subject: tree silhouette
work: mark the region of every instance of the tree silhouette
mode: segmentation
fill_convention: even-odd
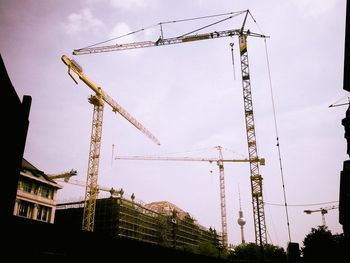
[[[343,234],[339,234],[333,235],[330,230],[328,230],[326,226],[318,226],[318,228],[312,228],[310,233],[306,236],[303,242],[303,248],[302,246],[301,251],[305,263],[310,262],[342,262],[341,258],[342,259],[349,258],[349,253],[346,253],[345,246],[345,239]]]
[[[234,249],[229,256],[229,259],[235,262],[236,261],[253,262],[257,262],[259,261],[260,253],[260,246],[254,243],[245,243],[234,247]],[[270,244],[264,244],[264,261],[267,262],[282,263],[286,262],[286,253],[282,247],[277,246]]]

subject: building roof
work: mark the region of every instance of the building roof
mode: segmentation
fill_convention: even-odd
[[[45,182],[49,184],[58,188],[62,188],[57,182],[52,179],[46,174],[42,171],[38,169],[32,164],[30,162],[23,158],[22,161],[21,173],[28,174],[34,179],[36,179],[40,181]]]
[[[167,201],[155,201],[157,202],[152,202],[145,205],[145,207],[161,214],[172,215],[173,211],[175,211],[178,218],[182,220],[184,218],[187,216],[189,216],[189,213],[176,206],[176,205],[171,203]]]

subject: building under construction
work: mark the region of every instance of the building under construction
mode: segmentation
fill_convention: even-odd
[[[174,205],[166,201],[156,202],[144,205],[134,201],[134,199],[128,200],[122,197],[112,197],[97,199],[94,226],[94,232],[114,236],[123,237],[174,248],[185,249],[190,249],[201,244],[211,244],[219,249],[221,246],[221,236],[212,228],[208,229],[200,225],[186,212]],[[55,224],[69,227],[81,230],[84,205],[84,201],[78,202],[62,203],[57,205]]]

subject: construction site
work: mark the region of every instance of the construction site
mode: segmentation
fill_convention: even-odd
[[[98,198],[99,189],[98,182],[102,136],[104,105],[109,106],[112,111],[119,114],[156,144],[160,146],[160,141],[134,117],[110,96],[84,72],[83,67],[74,60],[66,55],[62,55],[61,60],[67,66],[69,75],[76,85],[81,80],[93,93],[88,100],[93,108],[93,113],[87,176],[85,187],[85,197],[83,201],[57,204],[55,223],[59,226],[117,237],[125,238],[183,250],[206,243],[213,245],[219,250],[227,251],[229,244],[228,238],[224,167],[224,162],[245,162],[249,164],[255,236],[255,243],[262,246],[267,243],[267,234],[263,198],[262,177],[259,171],[259,165],[265,165],[265,159],[258,156],[250,75],[247,44],[247,37],[266,39],[270,36],[253,32],[245,27],[248,18],[256,22],[249,10],[210,16],[214,18],[218,16],[223,17],[214,23],[204,26],[180,36],[168,38],[164,37],[164,27],[167,23],[159,23],[160,29],[160,37],[155,41],[146,41],[109,45],[94,45],[84,48],[74,50],[73,55],[80,55],[154,47],[230,37],[238,37],[245,123],[248,152],[248,157],[239,159],[223,159],[222,146],[215,146],[219,153],[217,158],[191,158],[183,157],[173,158],[169,157],[153,158],[118,156],[114,159],[164,160],[169,161],[203,161],[217,164],[219,169],[221,228],[219,234],[213,228],[207,229],[202,226],[191,216],[174,205],[167,202],[151,203],[145,205],[123,198],[122,194],[102,199]],[[202,33],[202,30],[227,20],[235,19],[241,17],[241,23],[239,28],[220,31],[216,31]],[[50,179],[62,179],[68,182],[71,176],[68,172],[60,176],[54,176]],[[243,230],[244,220],[242,211],[240,211],[240,222],[242,239],[244,243]],[[234,42],[230,43],[233,64],[234,67]],[[187,21],[205,19],[209,17],[197,17],[184,20]],[[178,20],[171,23],[179,23],[184,21]]]
[[[198,224],[194,218],[176,206],[168,202],[154,202],[149,204],[143,205],[133,200],[128,200],[122,197],[112,197],[97,199],[96,202],[94,232],[116,237],[122,237],[163,246],[168,247],[185,250],[190,250],[192,246],[197,246],[201,244],[210,244],[214,246],[218,249],[222,249],[221,242],[221,238],[215,229],[208,229]],[[55,224],[77,229],[81,229],[81,222],[83,214],[83,209],[84,201],[79,202],[58,204],[56,212]]]
[[[11,233],[5,237],[8,241],[7,246],[13,248],[18,242],[17,237],[21,236],[21,241],[29,244],[22,249],[20,258],[28,254],[44,259],[105,260],[118,256],[133,261],[150,260],[166,262],[174,261],[225,262],[235,247],[229,239],[230,234],[235,235],[241,246],[248,242],[245,233],[247,222],[252,232],[251,242],[258,246],[256,262],[264,262],[264,247],[268,245],[270,236],[266,220],[263,177],[261,173],[261,166],[265,166],[265,156],[260,156],[258,149],[255,114],[253,103],[251,79],[255,72],[251,73],[248,52],[249,38],[264,42],[265,47],[268,81],[273,112],[272,120],[274,133],[269,144],[277,147],[275,165],[282,187],[278,186],[282,193],[284,206],[283,222],[288,240],[286,254],[290,263],[300,263],[300,252],[299,243],[292,241],[279,137],[278,133],[268,53],[266,43],[270,36],[262,32],[251,12],[246,10],[160,22],[150,27],[158,38],[135,40],[133,36],[150,28],[143,28],[116,36],[111,39],[71,50],[71,54],[61,54],[59,63],[64,77],[70,81],[71,86],[80,84],[78,94],[82,90],[89,92],[88,100],[81,108],[89,108],[92,119],[89,140],[84,144],[90,146],[84,150],[76,145],[67,145],[79,158],[88,157],[85,166],[84,181],[76,180],[77,172],[74,167],[71,171],[54,174],[47,173],[36,167],[23,157],[28,128],[31,99],[28,95],[20,102],[1,59],[1,69],[6,75],[4,84],[8,89],[16,111],[13,115],[22,122],[10,122],[12,129],[17,131],[15,140],[17,147],[8,155],[12,161],[5,160],[15,177],[6,180],[12,191],[4,198],[5,210],[1,217],[5,219],[4,229],[11,225]],[[111,171],[114,161],[177,162],[197,162],[215,164],[218,177],[216,190],[218,194],[215,205],[218,210],[215,213],[206,208],[206,200],[194,197],[195,202],[203,202],[202,206],[206,213],[219,221],[219,228],[206,226],[178,204],[168,201],[160,195],[156,201],[144,202],[136,199],[134,193],[130,195],[125,193],[123,188],[114,188],[105,182],[112,178],[117,181],[121,176],[126,177],[135,172],[130,168],[129,174],[114,173],[110,175],[100,171],[106,157],[102,153],[105,108],[129,124],[158,147],[163,143],[137,119],[117,102],[107,90],[90,78],[90,72],[86,72],[83,67],[75,58],[84,55],[90,56],[104,53],[153,48],[213,40],[226,38],[230,40],[226,47],[229,55],[235,81],[237,70],[243,108],[241,113],[243,134],[236,135],[235,142],[243,142],[247,157],[223,157],[223,146],[215,145],[216,157],[200,156],[174,156],[165,154],[159,155],[141,155],[124,155],[118,150],[116,155],[112,144],[112,154]],[[240,189],[238,184],[239,197],[226,195],[225,164],[245,163],[248,167],[242,175],[246,178],[249,194],[243,194],[250,202],[251,220],[246,220],[243,214]],[[84,195],[77,200],[57,199],[57,193],[69,185],[72,187],[79,186],[84,188]],[[239,226],[239,232],[230,233],[228,219],[227,205],[233,198],[239,199],[239,206],[234,205],[235,227]],[[195,21],[196,27],[178,35],[171,35],[168,26]],[[330,206],[315,210],[304,210],[305,214],[321,213],[323,226],[327,226],[324,215],[330,210],[337,209],[341,206]],[[221,23],[234,20],[235,26],[229,29],[220,29]],[[207,189],[198,184],[193,190],[206,194]],[[141,168],[142,176],[147,177],[154,172]],[[169,184],[174,193],[181,193],[181,185],[176,187]],[[69,117],[78,118],[77,111],[71,111]],[[72,130],[78,134],[80,128],[77,124]],[[108,179],[104,178],[104,186],[100,185],[101,174]],[[146,191],[156,191],[157,187],[150,188],[144,187]],[[220,112],[219,118],[225,118],[227,112]],[[133,182],[142,186],[142,181],[137,178]],[[135,140],[135,149],[143,150]],[[46,233],[50,233],[50,239],[44,241]],[[209,18],[213,21],[201,23]],[[235,57],[240,59],[235,65]],[[110,195],[100,195],[105,191]],[[189,200],[191,196],[182,197]],[[182,184],[190,184],[186,180]],[[14,253],[12,248],[9,253]]]
[[[228,13],[217,15],[211,17],[219,16],[223,18],[212,24],[209,24],[180,36],[168,38],[164,37],[164,27],[167,23],[159,23],[160,31],[159,30],[160,37],[155,41],[148,41],[134,42],[112,45],[92,45],[88,47],[74,50],[72,55],[94,54],[115,51],[120,51],[185,43],[199,41],[217,39],[227,37],[238,37],[243,94],[244,114],[248,152],[248,158],[225,160],[222,155],[221,146],[217,146],[219,153],[219,157],[215,159],[201,158],[191,161],[203,161],[216,162],[219,168],[220,201],[221,221],[222,232],[221,242],[224,249],[228,248],[227,220],[224,169],[224,162],[249,162],[250,172],[251,192],[253,207],[255,242],[261,246],[267,243],[267,236],[263,197],[263,190],[262,177],[259,171],[259,166],[265,164],[264,159],[258,156],[250,76],[247,45],[247,38],[251,37],[265,39],[270,37],[262,34],[253,32],[245,27],[247,20],[250,19],[256,23],[256,22],[249,10]],[[113,112],[118,113],[136,128],[156,144],[160,146],[160,141],[135,118],[112,98],[108,95],[106,91],[87,76],[83,69],[74,59],[70,58],[66,55],[62,55],[61,60],[68,68],[68,74],[77,85],[80,79],[94,93],[89,98],[89,102],[93,107],[93,115],[89,157],[85,196],[85,200],[83,208],[83,214],[82,229],[88,231],[94,231],[95,217],[95,213],[98,191],[98,180],[101,146],[104,108],[105,104],[109,106]],[[230,30],[202,33],[202,30],[225,21],[240,18],[241,23],[239,28]],[[205,19],[209,17],[198,17],[184,20],[185,21],[198,20]],[[233,44],[231,42],[232,64],[234,65]],[[127,35],[136,34],[144,29],[128,33]],[[170,23],[179,23],[184,21],[179,20]],[[163,158],[163,160],[171,160],[171,158]],[[187,158],[181,159],[185,161],[191,160]],[[177,159],[173,159],[180,162],[181,158]]]

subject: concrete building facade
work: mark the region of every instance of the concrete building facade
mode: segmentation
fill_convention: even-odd
[[[16,216],[28,218],[53,224],[54,222],[56,206],[57,189],[63,188],[47,175],[28,162],[27,160],[23,159],[22,162],[22,167],[19,178],[16,198],[13,213]]]

